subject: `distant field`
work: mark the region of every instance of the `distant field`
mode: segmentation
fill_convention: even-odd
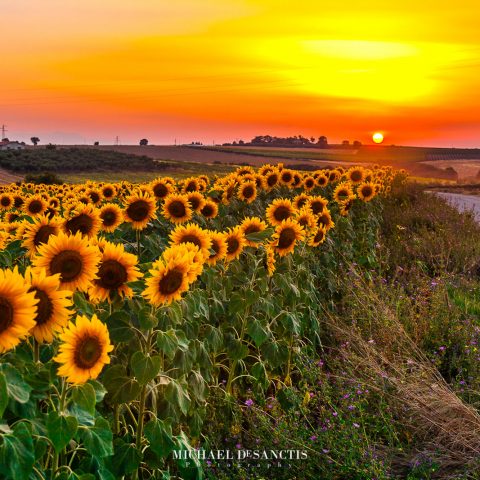
[[[455,169],[459,176],[459,179],[463,179],[475,177],[480,170],[480,158],[476,159],[467,159],[445,160],[438,160],[423,162],[427,165],[431,165],[440,168],[444,169],[450,167]]]

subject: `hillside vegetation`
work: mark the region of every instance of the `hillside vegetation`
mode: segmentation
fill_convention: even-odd
[[[58,173],[67,172],[110,171],[146,171],[165,170],[171,164],[156,162],[150,157],[116,152],[107,150],[97,150],[72,147],[73,148],[49,149],[32,149],[0,152],[0,167],[15,172],[25,173],[46,171]]]

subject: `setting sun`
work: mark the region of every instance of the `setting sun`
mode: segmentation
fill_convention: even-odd
[[[382,143],[384,139],[383,133],[377,132],[372,136],[373,141],[378,144]]]

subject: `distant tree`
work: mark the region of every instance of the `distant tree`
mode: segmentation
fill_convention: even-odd
[[[310,143],[314,143],[315,141],[315,137],[311,136],[309,140],[310,140]]]
[[[317,145],[321,148],[327,148],[328,144],[328,141],[326,136],[320,136],[318,140]]]
[[[145,139],[141,139],[139,143],[141,146],[145,146],[148,145],[148,139],[144,138]]]
[[[356,147],[361,147],[362,145],[362,143],[360,141],[356,140],[353,142],[353,146]]]
[[[49,143],[50,144],[46,145],[46,149],[52,150],[56,150],[57,146],[55,144]]]
[[[33,145],[37,146],[37,145],[40,141],[41,140],[37,137],[31,137],[31,139],[30,139]]]
[[[94,144],[94,146],[99,146],[99,141],[95,141]]]
[[[342,140],[342,145],[347,146],[351,145],[350,144],[349,140],[344,140],[343,142]]]
[[[238,144],[240,145],[244,145],[246,143],[242,140],[239,140]]]

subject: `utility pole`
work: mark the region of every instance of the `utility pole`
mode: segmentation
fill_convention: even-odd
[[[3,124],[2,127],[2,133],[1,140],[3,141],[6,137],[5,133],[9,130],[6,129],[6,125]]]
[[[115,139],[115,145],[118,146],[119,144],[119,139],[118,134]]]

